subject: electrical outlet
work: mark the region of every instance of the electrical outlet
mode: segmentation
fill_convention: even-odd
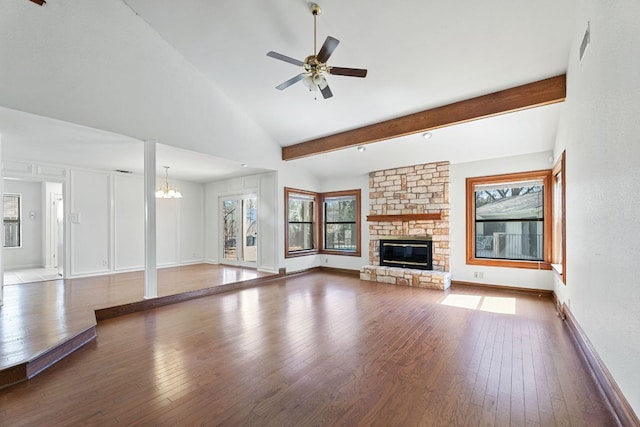
[[[474,278],[483,279],[484,273],[482,272],[474,272]]]
[[[325,264],[328,264],[328,259],[325,258]]]
[[[107,267],[108,266],[108,262],[107,260],[103,260],[103,263],[102,263],[104,267]]]

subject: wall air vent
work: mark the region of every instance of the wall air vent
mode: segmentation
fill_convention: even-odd
[[[588,21],[587,27],[582,40],[580,48],[580,61],[581,63],[583,59],[588,46],[590,45],[590,24]]]

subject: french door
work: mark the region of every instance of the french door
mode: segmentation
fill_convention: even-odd
[[[250,266],[255,267],[257,260],[257,197],[254,195],[242,195],[238,196],[225,197],[221,199],[221,211],[222,241],[221,262],[227,264]]]

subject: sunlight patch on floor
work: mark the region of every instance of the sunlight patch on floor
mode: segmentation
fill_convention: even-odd
[[[495,297],[457,294],[450,294],[443,300],[441,304],[454,307],[478,310],[489,312],[505,314],[516,314],[516,302],[515,298],[507,297]]]

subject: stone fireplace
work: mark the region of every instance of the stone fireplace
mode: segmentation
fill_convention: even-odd
[[[450,286],[451,276],[449,270],[450,241],[449,232],[449,161],[371,172],[369,178],[369,198],[370,202],[368,220],[370,237],[369,246],[369,265],[362,267],[360,275],[361,279],[400,285],[440,289],[445,289]],[[382,266],[380,262],[380,240],[423,240],[431,238],[432,263],[431,269],[413,268],[407,264],[396,266]]]

